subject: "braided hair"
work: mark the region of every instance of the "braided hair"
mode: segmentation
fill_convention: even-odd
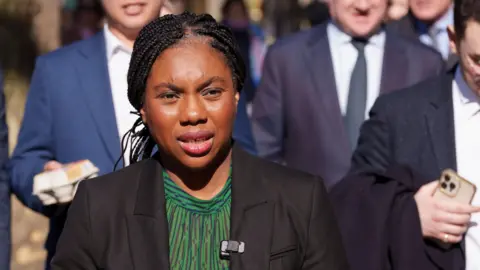
[[[189,12],[185,12],[179,15],[166,15],[156,19],[144,27],[140,32],[134,44],[127,80],[128,80],[128,97],[131,104],[137,110],[134,113],[140,116],[139,111],[143,106],[145,95],[146,83],[153,64],[160,54],[166,50],[183,41],[190,38],[201,37],[208,38],[210,46],[215,49],[223,55],[227,64],[231,71],[234,86],[238,92],[243,88],[246,74],[246,68],[237,44],[231,31],[229,28],[217,22],[211,15],[205,14],[197,15]],[[133,126],[122,138],[122,155],[115,165],[115,169],[122,158],[130,141],[130,155],[129,157],[130,165],[142,159],[150,157],[156,144],[149,132],[148,128],[139,116]]]

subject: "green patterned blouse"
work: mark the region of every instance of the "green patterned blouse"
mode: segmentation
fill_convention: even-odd
[[[173,182],[166,172],[164,171],[163,175],[164,179],[166,206],[166,210],[169,227],[169,235],[170,261],[171,269],[175,269],[188,270],[192,269],[199,270],[207,270],[228,269],[228,261],[220,259],[220,250],[221,240],[229,240],[230,223],[231,189],[231,176],[230,176],[221,192],[212,199],[207,201],[198,199],[185,192]]]

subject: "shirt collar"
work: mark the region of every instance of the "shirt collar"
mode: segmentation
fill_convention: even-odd
[[[343,31],[340,26],[336,23],[332,21],[331,21],[328,26],[329,29],[333,39],[333,43],[337,45],[342,45],[351,43],[352,37]],[[382,29],[373,35],[369,38],[368,43],[369,45],[373,45],[377,47],[383,48],[385,41],[385,33],[383,29],[382,27]]]
[[[130,54],[131,54],[132,50],[128,48],[124,45],[122,43],[110,30],[107,24],[105,24],[103,28],[105,37],[106,44],[106,48],[107,58],[109,62],[113,56],[119,51],[121,50]]]
[[[457,67],[454,80],[455,80],[457,94],[459,98],[460,104],[461,104],[465,106],[475,106],[475,110],[473,112],[472,110],[472,115],[477,113],[480,108],[480,99],[474,92],[467,84],[465,81],[461,71],[461,67]]]
[[[431,27],[438,30],[445,31],[447,31],[446,30],[448,26],[453,24],[453,5],[451,5],[447,12],[434,23]],[[417,21],[417,28],[421,34],[428,33],[428,31],[429,27],[424,23],[419,21]]]

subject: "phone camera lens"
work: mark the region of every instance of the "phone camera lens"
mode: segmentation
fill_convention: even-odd
[[[449,187],[450,189],[450,191],[454,190],[456,186],[454,183],[450,183]]]
[[[451,180],[450,176],[448,175],[445,176],[445,181],[447,181],[447,182]]]
[[[441,185],[442,189],[446,189],[447,188],[447,184],[446,183],[442,183]]]

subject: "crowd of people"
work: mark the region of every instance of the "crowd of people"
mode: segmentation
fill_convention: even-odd
[[[44,269],[293,269],[358,270],[415,269],[480,270],[480,195],[474,193],[466,200],[456,201],[461,182],[480,186],[480,139],[480,0],[330,0],[320,4],[328,9],[328,16],[306,30],[283,37],[268,47],[262,27],[251,22],[246,4],[241,0],[225,0],[221,19],[186,12],[172,16],[160,0],[139,1],[103,0],[100,8],[81,8],[73,15],[79,23],[64,47],[37,58],[15,152],[8,158],[8,137],[4,108],[0,113],[0,269],[10,269],[10,194],[15,195],[25,206],[49,218],[50,229],[45,246],[48,253]],[[55,171],[80,160],[90,160],[99,170],[99,177],[81,181],[72,201],[47,205],[33,193],[34,176],[44,172]],[[447,168],[459,182],[438,183]],[[440,191],[449,196],[435,196]]]

